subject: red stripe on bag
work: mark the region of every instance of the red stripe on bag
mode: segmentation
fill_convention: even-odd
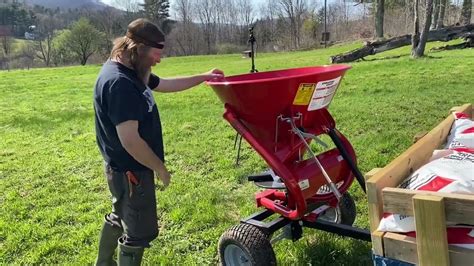
[[[456,112],[454,113],[455,119],[468,119],[471,117],[465,113],[460,112]]]
[[[437,176],[434,178],[427,184],[418,188],[418,190],[429,191],[438,191],[448,185],[455,181],[454,180],[438,176]]]
[[[461,148],[457,148],[451,149],[457,152],[462,152],[474,154],[474,149],[472,148],[465,148],[459,147]]]
[[[474,133],[474,127],[469,127],[471,128],[468,128],[465,130],[460,133],[462,134],[467,134]]]
[[[470,233],[473,229],[473,227],[448,227],[447,230],[447,236],[448,244],[474,244],[474,237],[470,237]],[[416,232],[412,231],[414,232],[412,232],[404,233],[408,236],[417,238],[416,237]]]

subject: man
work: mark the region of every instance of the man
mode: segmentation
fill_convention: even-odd
[[[112,197],[112,212],[106,215],[100,236],[98,256],[96,260],[96,265],[116,265],[113,256],[118,245],[119,249],[118,256],[118,265],[140,265],[144,249],[150,246],[150,242],[158,236],[154,174],[162,181],[165,187],[169,185],[171,176],[165,165],[160,117],[151,91],[164,92],[175,92],[185,90],[211,79],[223,77],[223,72],[216,68],[204,74],[187,77],[170,79],[160,78],[151,73],[151,67],[159,63],[165,39],[160,29],[146,19],[137,19],[129,24],[126,36],[116,39],[109,59],[103,66],[96,82],[94,96],[95,122],[98,146],[105,160],[105,172]]]

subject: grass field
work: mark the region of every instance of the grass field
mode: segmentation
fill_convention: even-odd
[[[100,66],[91,65],[83,67],[54,68],[0,72],[0,264],[92,264],[95,258],[98,237],[103,215],[110,210],[110,198],[102,171],[102,160],[96,146],[93,120],[92,91]],[[245,180],[246,175],[265,170],[265,163],[245,144],[240,167],[234,166],[235,154],[233,147],[234,130],[222,119],[223,106],[210,88],[202,85],[192,90],[175,94],[155,94],[162,118],[168,167],[172,172],[172,185],[165,191],[157,193],[161,234],[146,253],[143,261],[148,264],[183,265],[215,265],[217,261],[217,242],[220,235],[240,219],[256,211],[253,196],[257,189]],[[402,48],[368,59],[379,59],[383,56],[403,55],[399,58],[368,61],[350,64],[354,67],[346,75],[330,108],[340,129],[354,145],[362,172],[385,165],[410,145],[414,134],[428,130],[445,117],[452,106],[474,101],[474,49],[433,53],[420,60],[410,60],[408,48]],[[305,229],[303,238],[299,242],[282,241],[274,245],[278,260],[283,265],[370,265],[370,244]],[[194,74],[216,67],[223,69],[227,75],[248,72],[250,63],[238,55],[184,57],[164,59],[153,71],[163,77]],[[326,64],[330,55],[356,48],[357,43],[323,50],[283,53],[259,54],[256,60],[259,71]],[[350,190],[357,202],[358,211],[357,226],[368,227],[366,197],[355,184]]]

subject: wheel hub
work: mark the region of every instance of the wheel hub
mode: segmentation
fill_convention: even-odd
[[[230,266],[239,265],[248,265],[248,266],[252,265],[250,261],[250,256],[240,247],[236,245],[232,244],[230,244],[225,248],[224,253],[225,264]]]
[[[324,211],[324,212],[319,215],[318,219],[325,221],[337,223],[340,223],[340,211],[339,207],[334,208],[332,207],[329,208]]]

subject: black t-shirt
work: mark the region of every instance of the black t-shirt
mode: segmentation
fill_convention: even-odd
[[[117,134],[116,126],[121,123],[130,120],[137,120],[139,134],[161,160],[164,162],[164,153],[161,123],[159,113],[150,88],[156,88],[161,80],[154,74],[151,75],[148,87],[143,84],[134,71],[117,62],[109,60],[102,67],[95,85],[94,96],[95,123],[97,143],[105,161],[116,171],[139,170],[144,170],[148,168],[138,162],[123,148]]]

